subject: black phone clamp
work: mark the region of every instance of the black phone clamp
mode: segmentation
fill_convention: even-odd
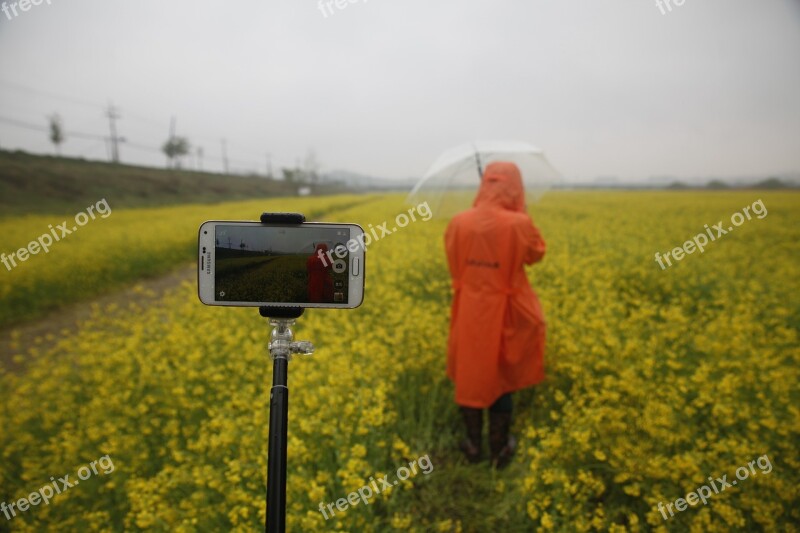
[[[310,341],[295,341],[292,327],[305,310],[301,307],[281,307],[263,306],[259,308],[261,316],[267,318],[272,328],[269,345],[269,350],[273,363],[273,381],[270,393],[270,417],[268,451],[266,531],[270,533],[284,533],[286,528],[287,434],[288,422],[288,363],[295,354],[313,354],[314,347]],[[276,224],[302,224],[305,220],[305,215],[298,213],[262,213],[260,222],[265,225]]]

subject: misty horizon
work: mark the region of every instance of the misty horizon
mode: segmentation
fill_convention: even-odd
[[[183,167],[196,170],[202,148],[202,170],[219,173],[224,167],[223,138],[230,172],[280,175],[280,168],[302,167],[312,152],[322,173],[347,172],[394,181],[420,178],[441,152],[464,142],[483,139],[518,139],[540,146],[568,183],[586,183],[611,178],[623,183],[674,180],[762,178],[800,174],[800,5],[790,0],[689,2],[665,14],[654,3],[626,1],[610,7],[581,2],[524,4],[466,2],[429,5],[421,2],[373,1],[322,13],[317,2],[263,4],[247,0],[228,10],[207,2],[157,4],[151,0],[127,4],[79,0],[69,4],[43,3],[13,17],[0,13],[0,148],[42,154],[55,153],[46,133],[48,116],[58,112],[68,135],[61,149],[63,156],[102,160],[109,158],[109,105],[115,105],[122,163],[164,168],[166,159],[160,148],[169,137],[174,116],[176,136],[186,136],[193,148]]]

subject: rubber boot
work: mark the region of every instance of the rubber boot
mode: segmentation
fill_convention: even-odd
[[[489,417],[489,436],[492,465],[497,468],[503,468],[509,463],[516,449],[516,439],[509,434],[511,423],[511,413],[490,412]]]
[[[467,438],[460,443],[460,448],[470,463],[478,463],[481,459],[481,449],[483,416],[483,410],[475,408],[461,407],[461,411],[463,416],[466,428]]]

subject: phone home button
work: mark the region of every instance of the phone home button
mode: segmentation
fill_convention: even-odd
[[[353,258],[352,265],[352,274],[357,277],[360,273],[360,262],[359,258]]]

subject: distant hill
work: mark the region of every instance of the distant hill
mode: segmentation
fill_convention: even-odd
[[[776,188],[800,188],[800,173],[785,173],[767,178],[755,176],[737,176],[723,178],[717,177],[705,177],[699,176],[679,179],[671,176],[657,176],[651,177],[642,185],[656,188],[676,188],[675,184],[680,184],[682,188],[732,189],[741,188],[767,189]]]
[[[642,189],[657,190],[661,189],[676,190],[699,190],[703,189],[714,190],[777,189],[800,189],[800,173],[785,173],[766,178],[753,176],[749,177],[699,177],[677,178],[673,176],[655,176],[642,180],[622,180],[614,176],[596,178],[590,181],[566,181],[555,186],[555,188],[566,189]]]
[[[296,196],[304,184],[293,183],[257,177],[232,176],[184,170],[169,170],[49,156],[34,155],[18,151],[0,151],[0,217],[28,213],[59,213],[72,210],[78,205],[93,203],[105,197],[117,207],[139,207],[194,203],[211,203],[241,199],[282,196]],[[311,194],[332,194],[346,191],[344,185],[320,184],[310,186]]]

